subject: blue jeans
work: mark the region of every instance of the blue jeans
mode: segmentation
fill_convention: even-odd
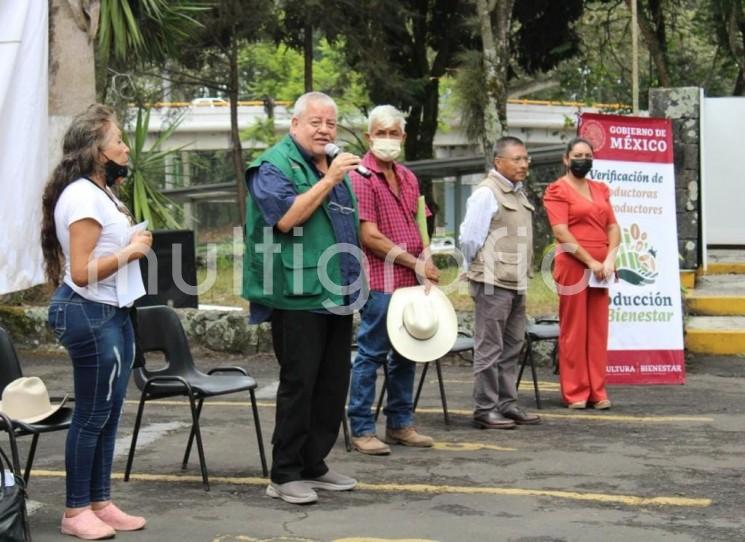
[[[84,507],[91,503],[110,500],[112,462],[116,433],[134,357],[134,336],[129,310],[85,300],[64,283],[54,293],[49,307],[48,321],[56,336],[69,352],[73,367],[75,401],[73,419],[67,435],[65,455],[66,475],[66,506],[72,508]]]
[[[392,349],[386,327],[386,317],[391,294],[371,290],[368,300],[361,311],[361,321],[357,336],[358,353],[352,365],[350,397],[348,407],[348,416],[353,436],[375,435],[374,415],[371,408],[375,399],[375,387],[378,368],[388,361],[387,398],[385,410],[387,428],[397,429],[413,425],[413,387],[416,368],[414,362],[404,358]]]

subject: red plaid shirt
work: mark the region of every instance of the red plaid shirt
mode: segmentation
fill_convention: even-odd
[[[369,152],[362,158],[362,164],[374,174],[367,180],[352,170],[350,177],[358,201],[359,217],[361,221],[374,222],[381,233],[394,243],[417,258],[424,248],[416,222],[417,202],[420,195],[418,180],[411,170],[400,164],[394,164],[393,168],[399,185],[399,196],[395,195],[389,186],[373,155]],[[388,271],[389,277],[386,282],[385,260],[378,257],[369,250],[364,248],[368,264],[366,268],[370,289],[390,293],[397,288],[418,285],[415,271],[397,264],[391,266],[392,272]],[[427,217],[431,214],[427,209]]]

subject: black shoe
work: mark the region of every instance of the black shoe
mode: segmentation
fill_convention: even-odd
[[[520,425],[532,425],[541,423],[541,419],[538,415],[529,413],[517,406],[512,406],[501,413],[502,416],[511,420]]]
[[[497,412],[490,412],[484,415],[474,416],[473,421],[474,426],[481,429],[514,429],[516,426],[515,420],[509,419]]]

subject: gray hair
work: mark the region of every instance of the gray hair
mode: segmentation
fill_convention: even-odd
[[[370,112],[368,120],[368,132],[372,132],[373,126],[378,125],[385,129],[388,129],[397,125],[404,133],[406,124],[405,115],[399,110],[391,105],[378,105]]]
[[[292,118],[298,118],[303,114],[304,114],[310,102],[316,102],[333,107],[335,113],[338,113],[338,109],[334,100],[325,93],[314,91],[303,94],[294,102],[293,109]]]
[[[525,146],[524,142],[520,139],[516,137],[512,136],[503,136],[495,143],[493,151],[493,159],[495,159],[502,154],[506,147],[511,146]]]

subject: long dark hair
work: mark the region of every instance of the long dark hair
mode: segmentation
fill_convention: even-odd
[[[101,104],[93,104],[84,112],[76,116],[72,121],[63,138],[63,156],[54,169],[44,191],[42,203],[43,216],[41,234],[41,242],[44,260],[44,267],[47,279],[57,287],[62,279],[62,269],[63,255],[57,235],[54,216],[55,207],[61,194],[68,185],[84,176],[103,173],[103,166],[97,162],[98,153],[105,145],[111,126],[117,122],[113,109]]]

